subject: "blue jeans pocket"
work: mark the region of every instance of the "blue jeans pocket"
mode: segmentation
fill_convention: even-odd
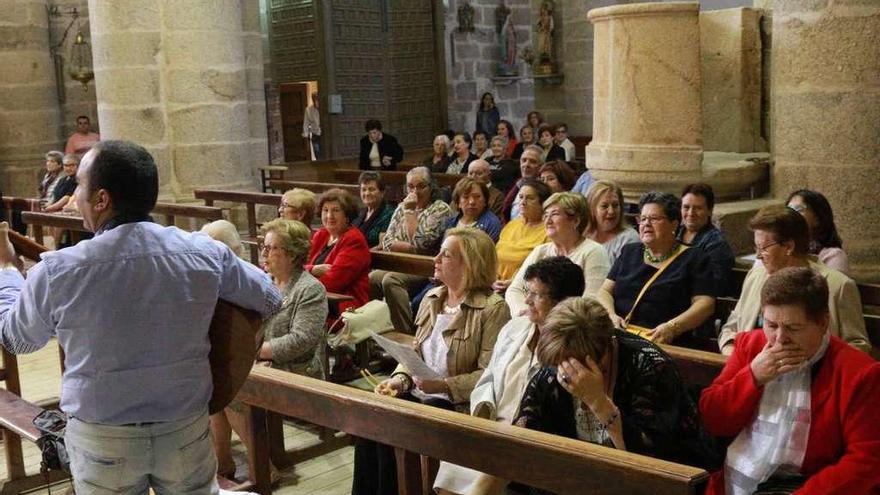
[[[71,459],[72,471],[77,484],[83,483],[87,488],[86,493],[117,493],[124,487],[120,486],[124,480],[125,459],[97,455],[75,446],[68,446]],[[77,486],[78,494],[82,489]]]

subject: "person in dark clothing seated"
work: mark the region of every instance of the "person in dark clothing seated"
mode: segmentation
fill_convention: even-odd
[[[676,239],[685,245],[701,249],[708,255],[716,289],[716,296],[732,295],[731,279],[735,258],[732,249],[722,233],[712,222],[712,214],[714,206],[714,192],[710,185],[702,183],[695,183],[684,186],[681,196],[682,206],[681,210],[682,222],[676,232]]]
[[[382,132],[382,126],[380,121],[372,119],[366,122],[365,127],[367,134],[360,140],[359,168],[363,170],[395,170],[397,165],[403,158],[404,154],[403,150],[394,136]]]
[[[605,309],[593,298],[568,298],[551,310],[542,328],[536,352],[543,369],[532,378],[525,390],[514,425],[586,441],[653,457],[695,466],[711,467],[720,465],[720,456],[700,420],[696,405],[690,396],[672,359],[653,343],[631,334],[615,329]]]

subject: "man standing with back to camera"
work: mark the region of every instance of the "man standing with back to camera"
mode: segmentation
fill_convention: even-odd
[[[24,280],[13,265],[15,257],[7,236],[7,224],[0,225],[0,338],[4,347],[15,354],[40,350],[54,335],[65,353],[65,370],[62,382],[61,409],[69,416],[65,439],[70,456],[75,489],[78,495],[111,493],[146,494],[151,486],[157,494],[217,494],[216,463],[208,427],[208,404],[212,391],[208,331],[218,297],[267,316],[276,311],[282,298],[266,274],[235,256],[229,249],[205,236],[151,223],[149,216],[158,196],[158,172],[152,157],[143,147],[127,141],[101,141],[85,155],[77,173],[76,201],[86,226],[96,237],[66,249],[45,254]]]

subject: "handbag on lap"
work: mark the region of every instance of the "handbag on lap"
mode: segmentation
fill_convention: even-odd
[[[369,338],[371,331],[379,334],[394,330],[388,306],[383,300],[372,300],[358,308],[352,308],[343,312],[338,320],[328,329],[328,344],[334,348],[357,344]]]
[[[646,282],[641,289],[629,312],[624,320],[625,330],[641,337],[645,337],[651,329],[629,323],[637,306],[648,289],[651,285],[674,260],[690,247],[682,245],[678,251],[660,265],[655,273]]]

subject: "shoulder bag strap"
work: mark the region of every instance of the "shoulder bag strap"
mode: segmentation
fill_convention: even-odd
[[[624,323],[628,325],[632,316],[633,316],[635,310],[643,296],[651,285],[674,260],[690,247],[679,243],[679,248],[677,252],[665,261],[649,279],[641,289],[631,309],[625,318]]]

